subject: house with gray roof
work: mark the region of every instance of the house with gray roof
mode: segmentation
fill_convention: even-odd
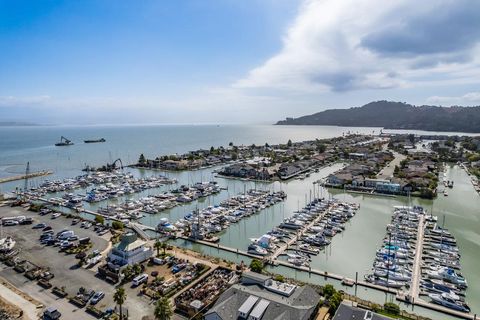
[[[215,304],[205,315],[205,320],[247,319],[245,320],[286,320],[290,319],[301,320],[309,320],[315,317],[320,297],[311,286],[301,286],[275,281],[271,277],[251,272],[245,272],[242,276],[241,283],[233,285],[221,295]]]
[[[334,317],[333,316],[333,320],[392,320],[391,318],[384,316],[380,315],[369,310],[367,310],[354,306],[353,302],[344,300],[340,305],[337,310]]]

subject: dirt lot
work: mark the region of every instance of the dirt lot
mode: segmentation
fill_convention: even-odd
[[[34,221],[32,225],[3,226],[1,237],[12,236],[17,243],[15,247],[21,250],[19,257],[42,267],[48,267],[55,276],[50,282],[56,287],[66,286],[66,292],[70,295],[75,295],[80,287],[106,292],[105,297],[97,306],[101,309],[115,306],[112,298],[115,287],[95,276],[95,267],[91,270],[77,266],[77,260],[74,256],[59,252],[59,248],[40,244],[39,237],[42,233],[41,229],[31,229],[34,224],[43,222],[52,227],[55,233],[65,228],[72,230],[81,238],[89,236],[94,246],[89,251],[96,249],[101,252],[109,249],[109,234],[99,237],[93,229],[82,229],[79,224],[72,226],[71,219],[62,216],[56,219],[51,219],[51,214],[40,216],[36,213],[27,211],[21,208],[0,207],[0,218],[20,215],[33,217]],[[60,299],[52,294],[50,290],[44,289],[28,279],[22,274],[16,272],[10,267],[0,264],[0,276],[8,280],[19,289],[27,293],[47,306],[56,306],[62,314],[62,319],[94,319],[82,310],[69,303],[67,299]],[[138,290],[127,288],[127,301],[125,307],[129,308],[130,319],[141,319],[144,314],[152,314],[153,308],[146,299],[138,295]]]

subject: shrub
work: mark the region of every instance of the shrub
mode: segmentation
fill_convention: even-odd
[[[283,276],[281,275],[275,275],[274,278],[275,281],[284,282],[285,280]]]
[[[401,314],[400,313],[400,308],[397,304],[390,302],[388,302],[384,304],[384,310],[389,313],[395,315]]]
[[[113,221],[112,224],[112,228],[115,230],[123,230],[124,226],[122,222],[118,221]]]
[[[254,272],[261,273],[264,267],[264,266],[263,262],[257,259],[253,259],[250,264],[250,269]]]
[[[99,215],[98,215],[96,216],[95,217],[95,222],[98,223],[102,224],[103,225],[105,221],[104,217]]]

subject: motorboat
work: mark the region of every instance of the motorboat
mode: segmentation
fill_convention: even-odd
[[[157,226],[157,230],[161,232],[173,232],[177,231],[177,229],[174,225],[170,224],[167,218],[161,218]]]
[[[265,249],[255,244],[250,244],[248,247],[248,248],[247,252],[253,254],[263,256],[268,255],[268,251]]]
[[[405,272],[402,272],[388,271],[384,269],[375,269],[374,274],[374,275],[378,277],[387,278],[392,280],[403,281],[410,281],[411,279],[411,275]]]
[[[459,297],[450,293],[443,293],[441,294],[430,294],[428,295],[432,302],[443,306],[454,310],[465,312],[470,312],[470,309],[467,304],[454,298]]]
[[[455,270],[451,268],[442,268],[438,271],[434,270],[426,270],[425,272],[430,278],[437,279],[445,280],[454,284],[465,288],[468,286],[465,278],[457,274]]]
[[[284,220],[280,225],[281,228],[291,229],[296,230],[302,228],[304,225],[304,223],[300,221],[295,219],[290,219],[288,218]]]
[[[11,237],[7,237],[5,238],[0,240],[0,252],[8,252],[12,250],[16,244],[16,241]]]

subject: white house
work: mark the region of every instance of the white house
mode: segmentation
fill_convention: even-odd
[[[142,262],[150,258],[153,254],[152,248],[146,246],[146,242],[137,238],[136,234],[130,232],[123,235],[121,241],[112,248],[108,255],[109,261],[117,265],[122,266],[127,265],[131,265]]]

